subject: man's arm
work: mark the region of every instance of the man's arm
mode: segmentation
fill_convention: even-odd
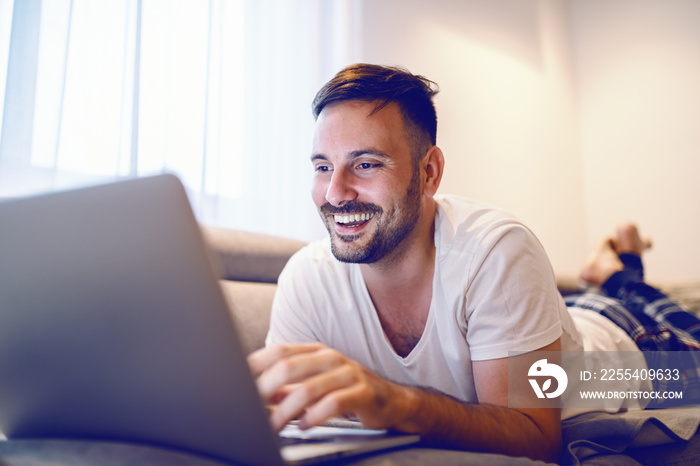
[[[426,414],[417,414],[416,418],[431,419],[435,423],[427,428],[431,432],[424,437],[441,445],[477,451],[500,453],[516,456],[525,456],[536,459],[552,462],[558,461],[562,446],[560,408],[508,408],[508,358],[494,360],[473,362],[472,367],[479,404],[470,404],[454,401],[458,406],[449,403],[445,396],[427,397],[423,398],[423,409]],[[560,351],[560,343],[558,339],[553,343],[537,351]],[[531,398],[531,386],[524,382],[520,388],[527,390],[526,398]]]
[[[424,440],[439,446],[528,457],[554,462],[559,458],[561,447],[560,410],[552,408],[508,409],[508,358],[473,362],[473,373],[479,404],[468,404],[428,389],[398,385],[387,381],[343,355],[320,344],[274,346],[257,351],[249,357],[250,368],[258,378],[258,387],[264,399],[276,406],[271,419],[274,428],[281,429],[290,420],[298,418],[303,428],[320,424],[329,418],[339,416],[350,416],[359,420],[369,428],[390,429],[420,434]],[[557,341],[539,350],[544,351],[559,351],[561,344]]]

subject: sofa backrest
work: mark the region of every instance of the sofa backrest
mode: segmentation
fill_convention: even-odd
[[[204,226],[202,230],[221,268],[221,278],[227,280],[251,282],[276,283],[279,275],[289,258],[306,244],[301,241],[282,237],[251,232]]]

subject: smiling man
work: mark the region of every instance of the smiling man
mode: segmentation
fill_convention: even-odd
[[[436,92],[431,81],[403,70],[373,65],[355,65],[342,70],[317,93],[313,107],[316,123],[311,159],[315,173],[312,195],[330,238],[310,245],[291,258],[279,281],[266,348],[248,357],[262,394],[274,408],[271,422],[278,429],[297,417],[302,427],[317,425],[334,416],[351,416],[368,426],[417,433],[434,445],[556,460],[561,450],[560,409],[551,408],[508,408],[508,357],[510,351],[531,352],[581,348],[576,330],[557,291],[554,276],[544,250],[532,233],[512,216],[485,204],[454,196],[436,195],[444,169],[444,156],[436,144],[437,119],[432,99]]]

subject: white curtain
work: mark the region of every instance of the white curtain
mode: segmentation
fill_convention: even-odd
[[[0,0],[0,176],[0,196],[17,196],[121,178],[169,172],[179,175],[185,184],[198,217],[204,223],[310,239],[322,235],[322,228],[309,197],[311,170],[309,154],[313,122],[309,105],[317,88],[343,66],[355,62],[360,45],[359,1],[279,0]]]

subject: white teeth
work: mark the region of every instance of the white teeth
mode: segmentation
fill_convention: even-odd
[[[343,216],[339,215],[334,215],[334,221],[341,224],[345,224],[353,222],[366,221],[370,220],[374,215],[374,213],[361,213],[363,214],[345,215]]]

